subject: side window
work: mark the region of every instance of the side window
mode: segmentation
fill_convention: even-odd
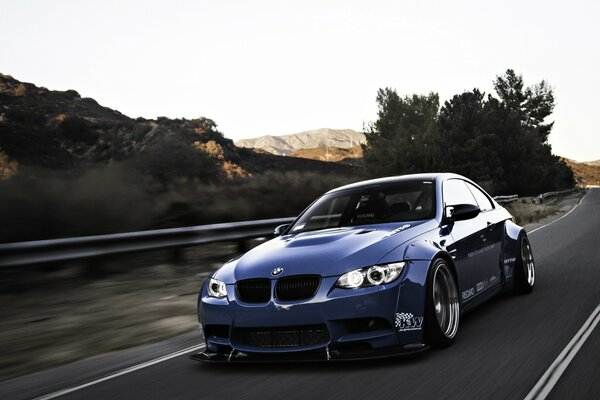
[[[451,179],[446,181],[445,181],[443,186],[444,192],[444,201],[446,206],[461,204],[470,204],[478,206],[477,202],[467,187],[464,181],[457,179]]]
[[[492,203],[486,195],[478,188],[468,182],[466,183],[476,200],[478,204],[481,211],[488,211],[493,209],[494,207]]]

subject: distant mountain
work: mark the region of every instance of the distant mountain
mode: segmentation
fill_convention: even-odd
[[[274,154],[281,155],[289,155],[296,150],[331,147],[344,148],[348,148],[360,145],[366,141],[364,134],[350,129],[335,129],[323,128],[298,133],[279,136],[268,135],[250,139],[243,139],[236,142],[236,146],[241,147],[261,149]]]
[[[585,164],[586,164],[594,166],[600,166],[600,160],[597,160],[593,161],[588,161],[582,163]]]

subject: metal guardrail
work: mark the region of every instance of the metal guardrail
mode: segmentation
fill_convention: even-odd
[[[494,199],[497,203],[501,204],[505,203],[509,203],[517,200],[519,196],[516,194],[514,195],[510,195],[498,196],[494,197]]]
[[[96,257],[153,250],[184,247],[196,245],[230,241],[239,242],[250,239],[272,235],[275,227],[281,224],[291,223],[296,217],[281,218],[216,224],[188,227],[102,235],[69,238],[0,244],[0,267],[8,267]]]
[[[539,202],[543,202],[548,198],[571,193],[576,191],[578,189],[572,188],[574,189],[570,189],[562,191],[549,192],[543,193],[536,197],[539,199]]]

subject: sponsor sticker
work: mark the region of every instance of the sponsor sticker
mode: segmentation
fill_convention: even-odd
[[[406,224],[402,226],[398,228],[397,228],[390,232],[386,235],[384,236],[387,237],[388,237],[397,233],[401,232],[406,229],[410,228],[411,226],[410,224]]]
[[[411,313],[396,313],[395,325],[399,332],[410,331],[421,330],[423,321],[423,317],[416,317]]]
[[[375,213],[365,213],[361,214],[358,214],[356,217],[360,219],[370,218],[374,218],[375,217]]]
[[[476,256],[493,249],[495,245],[491,244],[474,251],[473,251],[467,254],[468,258],[471,258]]]
[[[462,299],[465,300],[469,299],[471,297],[475,294],[475,292],[474,288],[470,288],[462,292]]]
[[[487,280],[479,282],[476,285],[476,292],[479,292],[483,290],[489,286],[489,284]]]

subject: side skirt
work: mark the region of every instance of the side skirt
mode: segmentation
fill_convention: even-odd
[[[489,287],[481,293],[462,303],[461,310],[461,314],[468,312],[480,305],[486,302],[497,295],[502,291],[503,286],[501,281]]]

